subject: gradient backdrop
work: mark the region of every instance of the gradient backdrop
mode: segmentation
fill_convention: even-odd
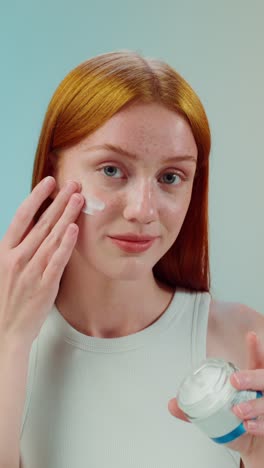
[[[224,0],[220,2],[215,0],[165,0],[161,1],[147,0],[128,2],[120,0],[103,1],[30,0],[7,2],[2,1],[0,25],[1,61],[1,173],[0,196],[0,238],[2,237],[18,206],[29,193],[34,154],[45,111],[52,94],[59,83],[69,71],[83,61],[95,55],[119,49],[133,49],[145,55],[159,58],[168,62],[185,77],[200,97],[206,109],[211,126],[212,136],[210,191],[210,246],[212,281],[212,294],[219,299],[245,303],[264,313],[264,218],[263,213],[264,191],[263,184],[264,162],[263,138],[264,80],[264,30],[263,26],[264,4],[262,0]]]

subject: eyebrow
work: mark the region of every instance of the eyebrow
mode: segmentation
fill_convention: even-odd
[[[108,144],[110,143],[106,143],[101,145],[96,145],[86,148],[86,151],[91,151],[103,149],[106,149],[110,151],[115,152],[127,157],[127,158],[135,160],[139,160],[140,158],[138,155],[133,153],[129,152],[118,145]],[[179,162],[186,161],[190,161],[195,163],[196,165],[197,161],[197,160],[194,156],[190,155],[184,155],[177,155],[169,157],[162,161],[162,162],[167,163],[175,161]]]

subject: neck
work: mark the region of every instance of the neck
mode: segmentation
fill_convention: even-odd
[[[69,261],[62,277],[58,294],[55,302],[58,309],[68,323],[80,332],[89,336],[108,338],[126,336],[144,329],[156,321],[168,307],[173,295],[173,290],[163,285],[156,280],[152,273],[143,280],[127,281],[114,280],[104,276],[95,271],[83,271]]]

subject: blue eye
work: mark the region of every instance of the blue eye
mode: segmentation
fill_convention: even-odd
[[[165,173],[162,177],[164,181],[163,183],[167,184],[168,185],[178,185],[178,183],[175,184],[176,177],[177,177],[181,178],[180,177],[178,174],[169,172],[167,173]]]
[[[118,170],[121,174],[120,168],[119,170],[116,166],[109,165],[102,168],[102,171],[103,169],[105,175],[112,178],[119,178],[120,176],[121,175],[117,175]]]
[[[102,167],[100,171],[103,171],[104,175],[110,178],[118,179],[122,178],[124,174],[123,174],[122,170],[117,167],[118,166],[111,165],[107,165],[103,167]],[[179,174],[172,172],[167,172],[162,175],[161,179],[163,184],[170,185],[178,185],[180,184],[182,179]],[[177,178],[179,179],[177,182]]]

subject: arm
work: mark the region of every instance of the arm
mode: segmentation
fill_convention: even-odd
[[[4,468],[19,468],[20,438],[20,434],[23,411],[26,395],[26,387],[27,375],[30,353],[30,348],[27,346],[23,346],[16,343],[4,343],[2,339],[0,342],[0,466]]]

